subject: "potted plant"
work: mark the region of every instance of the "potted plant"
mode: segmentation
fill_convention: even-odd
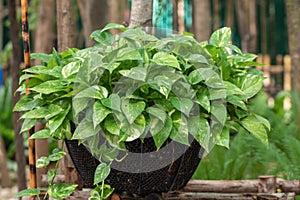
[[[20,92],[25,94],[25,87],[30,87],[31,93],[21,98],[13,110],[24,112],[21,118],[24,120],[21,132],[26,132],[38,122],[46,122],[46,127],[32,136],[32,138],[52,138],[66,141],[75,165],[88,185],[96,187],[91,192],[91,197],[104,199],[111,194],[112,190],[109,184],[118,191],[125,191],[144,195],[153,192],[162,192],[182,188],[192,175],[198,164],[204,151],[209,152],[215,144],[229,147],[230,132],[243,128],[267,144],[267,131],[270,127],[268,121],[248,109],[249,100],[261,90],[264,79],[261,72],[249,66],[261,65],[254,61],[255,55],[241,52],[239,48],[231,44],[231,32],[229,28],[222,28],[213,33],[209,42],[198,43],[190,34],[179,35],[149,28],[126,28],[122,25],[108,24],[104,29],[93,32],[90,37],[97,42],[93,47],[80,50],[72,49],[59,53],[54,50],[52,54],[32,54],[32,58],[41,60],[43,64],[26,69],[20,80]],[[50,170],[48,194],[55,198],[63,198],[71,193],[76,186],[68,184],[62,185],[52,183],[57,170]],[[56,149],[50,156],[40,158],[37,162],[38,167],[45,167],[52,161],[58,161],[66,154],[60,149]],[[108,31],[112,28],[118,28],[123,32],[115,37]],[[60,196],[53,191],[62,191]]]

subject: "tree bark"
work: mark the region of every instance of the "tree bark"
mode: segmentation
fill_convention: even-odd
[[[108,21],[114,23],[122,24],[127,23],[129,19],[127,18],[126,14],[129,12],[127,6],[128,5],[127,0],[111,0],[107,3],[109,3],[109,17]],[[111,30],[113,34],[117,33],[120,31],[116,30]]]
[[[74,6],[72,0],[56,0],[57,10],[57,28],[58,46],[58,50],[59,52],[67,50],[67,49],[75,46],[76,45],[77,37],[77,32],[78,32],[76,24],[76,20],[73,19],[75,12]],[[74,183],[78,184],[80,188],[82,185],[82,181],[79,176],[74,166],[70,157],[71,156],[66,156],[60,163],[60,170],[65,176],[65,182]],[[63,147],[66,152],[68,152],[67,151],[66,147]]]
[[[0,166],[0,171],[1,177],[0,186],[4,187],[2,188],[11,187],[11,182],[9,178],[9,172],[7,168],[7,159],[5,147],[3,139],[1,135],[0,136],[0,161],[1,159]]]
[[[85,39],[85,43],[87,47],[91,46],[95,43],[89,39],[90,34],[94,31],[103,28],[108,22],[109,9],[108,8],[108,1],[106,0],[77,0],[83,24],[83,29]],[[120,12],[118,9],[116,12]],[[117,15],[119,14],[114,13]]]
[[[230,27],[232,30],[234,27],[234,0],[227,0],[226,3],[226,11],[225,22],[225,26]]]
[[[193,32],[195,36],[195,38],[199,41],[203,41],[208,40],[211,34],[211,30],[212,28],[211,23],[212,25],[211,19],[210,4],[210,0],[204,0],[198,1],[200,0],[193,0]]]
[[[261,25],[260,24],[261,33],[260,31],[261,37],[261,50],[262,54],[267,54],[268,45],[267,36],[267,24],[266,7],[266,1],[260,1],[260,9]]]
[[[37,52],[47,53],[51,53],[54,46],[54,41],[56,36],[55,29],[55,0],[41,0],[38,9],[39,16],[37,24],[37,28],[36,33],[34,44],[34,51]]]
[[[54,41],[56,36],[55,31],[55,0],[46,0],[48,1],[42,0],[44,1],[40,1],[38,9],[39,16],[37,24],[34,46],[34,51],[41,53],[51,53],[54,45]],[[36,148],[36,159],[37,159],[43,156],[47,156],[49,153],[49,145],[47,139],[41,139],[35,140]],[[46,174],[47,172],[46,168],[37,168],[37,187],[43,187],[41,184],[41,178],[42,174]],[[44,124],[38,123],[35,127],[35,132],[36,132],[44,127]],[[36,59],[34,65],[41,64]],[[46,42],[40,42],[44,40]]]
[[[299,40],[300,42],[300,9],[299,11],[300,1],[298,0],[286,0],[285,3],[287,20],[288,34],[288,39],[289,53],[291,57],[291,73],[292,85],[292,89],[297,92],[293,99],[293,108],[295,111],[295,118],[298,122],[296,126],[296,132],[300,131],[300,125],[299,121],[300,113],[300,103],[299,99],[300,83],[300,45]]]
[[[172,14],[172,18],[173,30],[178,32],[179,31],[179,27],[178,18],[179,20],[178,11],[178,0],[171,0],[172,5],[172,9],[173,13]]]
[[[300,42],[299,44],[300,38],[300,1],[298,0],[286,0],[285,2],[287,17],[288,34],[289,52],[291,56],[292,62],[292,85],[293,89],[298,90],[300,90],[300,78],[299,80],[300,74]]]
[[[131,11],[130,22],[129,26],[130,28],[142,26],[152,26],[152,20],[153,0],[132,0]]]
[[[213,5],[213,29],[214,31],[220,28],[221,20],[220,12],[221,10],[221,2],[218,0],[214,0],[212,1]]]
[[[255,53],[257,48],[257,37],[256,16],[256,2],[253,0],[250,1],[246,0],[240,0],[235,2],[236,4],[236,9],[238,16],[238,22],[239,32],[241,36],[242,44],[242,50],[245,52],[250,52]]]
[[[10,73],[12,77],[12,94],[15,94],[12,99],[13,107],[19,99],[21,94],[15,92],[19,86],[18,84],[19,80],[19,75],[21,59],[21,48],[19,39],[19,35],[20,31],[19,28],[19,24],[16,18],[16,2],[8,0],[7,2],[9,7],[10,34],[10,38],[12,42],[13,48],[13,63],[10,70]],[[26,158],[24,154],[24,142],[23,135],[20,135],[21,124],[20,117],[20,113],[14,111],[13,116],[14,125],[15,139],[16,150],[17,170],[17,177],[18,191],[26,189],[26,173],[25,175]]]
[[[56,0],[57,12],[57,33],[58,51],[60,52],[76,46],[76,44],[78,33],[76,20],[74,19],[75,13],[75,9],[74,4],[72,0]]]

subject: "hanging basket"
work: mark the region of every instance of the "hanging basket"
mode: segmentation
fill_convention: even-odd
[[[139,139],[126,143],[126,147],[130,153],[120,162],[114,161],[111,166],[111,171],[106,181],[109,184],[118,192],[125,192],[133,194],[144,195],[152,193],[160,193],[183,188],[191,178],[199,163],[203,154],[203,148],[194,140],[191,141],[190,146],[188,146],[169,140],[164,147],[157,151],[154,142],[152,138],[146,138],[143,143]],[[77,170],[84,182],[86,187],[93,187],[93,182],[95,169],[99,165],[99,161],[82,145],[78,145],[78,141],[74,140],[70,140],[66,142],[69,153]]]

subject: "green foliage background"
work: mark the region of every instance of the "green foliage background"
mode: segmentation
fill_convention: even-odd
[[[300,178],[299,160],[300,148],[299,133],[296,126],[297,122],[294,116],[299,96],[300,95],[292,94],[292,107],[289,111],[284,109],[284,99],[291,96],[289,92],[282,92],[278,94],[275,100],[274,107],[270,108],[267,103],[268,97],[266,93],[262,92],[252,101],[252,109],[259,113],[270,121],[272,127],[269,136],[269,146],[262,145],[257,139],[242,131],[241,134],[235,135],[231,141],[230,150],[216,146],[207,157],[204,158],[198,168],[194,176],[195,179],[214,179],[218,180],[225,179],[255,179],[260,175],[275,175],[279,178],[291,180],[296,180]]]

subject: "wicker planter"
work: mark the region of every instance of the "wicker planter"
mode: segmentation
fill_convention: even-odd
[[[146,195],[152,193],[157,193],[166,192],[183,188],[192,176],[200,161],[203,153],[203,150],[196,141],[192,141],[190,147],[174,142],[169,142],[165,147],[158,151],[156,151],[152,138],[147,138],[143,143],[138,140],[127,143],[126,147],[130,153],[122,162],[114,162],[109,176],[105,181],[113,187],[114,187],[117,192],[121,192],[125,191],[132,194]],[[78,146],[78,142],[73,140],[74,141],[66,141],[69,153],[77,170],[85,183],[85,187],[93,187],[93,182],[94,172],[99,163],[82,144]]]

